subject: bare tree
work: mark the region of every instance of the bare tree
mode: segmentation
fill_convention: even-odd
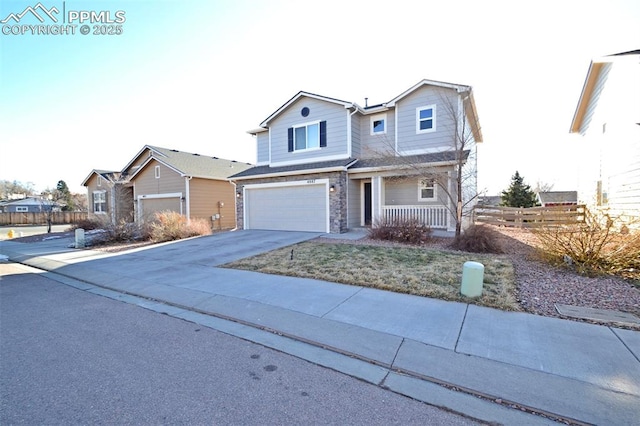
[[[460,236],[464,219],[471,215],[472,208],[478,198],[477,185],[477,157],[476,142],[481,140],[479,123],[472,98],[471,87],[467,91],[451,96],[451,92],[438,91],[438,130],[449,136],[446,150],[435,154],[405,155],[397,149],[395,142],[381,135],[385,149],[375,154],[385,158],[386,162],[397,165],[407,170],[407,174],[396,179],[406,179],[407,175],[433,182],[438,186],[437,196],[455,220],[455,236]]]

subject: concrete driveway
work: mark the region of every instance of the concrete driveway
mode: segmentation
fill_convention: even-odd
[[[216,266],[269,251],[315,238],[325,234],[319,233],[284,231],[254,230],[239,230],[219,233],[209,236],[177,241],[152,247],[136,253],[136,257],[142,257],[151,260],[173,262],[181,258],[185,263],[209,266]]]

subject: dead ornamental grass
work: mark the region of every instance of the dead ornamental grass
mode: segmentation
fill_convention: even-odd
[[[506,310],[521,310],[515,298],[515,277],[513,265],[505,255],[488,255],[407,247],[386,247],[348,244],[320,243],[311,241],[298,244],[227,264],[224,267],[274,274],[317,279],[453,301],[469,303]],[[460,287],[463,263],[467,261],[481,262],[485,267],[483,296],[474,300],[460,295]]]

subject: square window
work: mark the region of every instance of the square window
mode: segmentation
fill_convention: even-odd
[[[416,133],[425,133],[435,131],[436,127],[436,107],[437,106],[433,105],[416,108]]]
[[[421,179],[419,182],[419,186],[418,201],[434,200],[436,198],[436,194],[435,181],[432,179]]]
[[[370,133],[371,135],[380,134],[386,134],[386,114],[379,114],[371,117],[371,126]]]

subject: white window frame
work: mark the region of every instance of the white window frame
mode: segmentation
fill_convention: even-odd
[[[97,180],[97,186],[100,187],[102,186],[102,176],[100,175],[98,175]]]
[[[437,185],[434,179],[429,179],[421,178],[418,182],[418,201],[431,201],[436,200],[437,196]],[[429,198],[424,198],[422,195],[422,189],[433,189],[433,196]],[[425,182],[427,182],[430,181],[431,185],[426,185]]]
[[[381,113],[383,114],[378,114],[371,116],[370,121],[370,135],[379,135],[386,134],[387,132],[387,125],[388,123],[387,118],[387,114],[385,113]],[[382,121],[383,123],[383,130],[379,131],[375,131],[375,127],[374,123],[377,121]]]
[[[28,212],[28,206],[16,206],[16,212]]]
[[[416,133],[418,134],[436,132],[436,104],[427,105],[416,108]],[[429,119],[420,119],[420,112],[431,108],[432,112],[432,117]],[[421,129],[420,126],[421,122],[427,120],[432,120],[432,127],[429,129]]]
[[[320,121],[309,122],[293,126],[293,152],[303,152],[316,150],[320,150]],[[317,146],[312,147],[308,147],[308,132],[307,128],[314,125],[318,126],[317,127]],[[305,148],[298,149],[296,146],[296,134],[297,136],[296,130],[305,127]]]
[[[107,213],[106,208],[106,191],[94,191],[92,195],[93,210],[94,214],[105,214]],[[97,193],[102,195],[100,202],[96,202],[96,197]],[[101,206],[99,211],[95,209],[97,205]]]
[[[158,179],[160,178],[160,166],[158,165],[156,165],[154,169],[155,171],[155,178]]]

